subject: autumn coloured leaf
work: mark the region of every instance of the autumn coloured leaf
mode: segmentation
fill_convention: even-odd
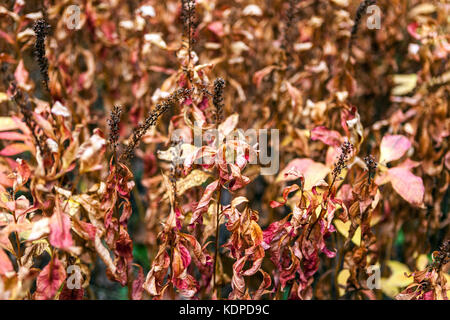
[[[322,163],[316,162],[310,159],[305,158],[301,159],[295,159],[289,162],[286,166],[278,175],[276,181],[290,181],[295,180],[298,178],[292,175],[286,175],[290,170],[294,169],[298,172],[303,175],[304,179],[304,188],[308,190],[321,180],[328,174],[330,170],[324,165]]]
[[[197,220],[200,216],[202,212],[206,211],[214,192],[215,192],[219,185],[219,180],[216,180],[208,185],[205,189],[205,191],[202,196],[196,208],[192,217],[191,222],[192,223],[196,222]]]
[[[0,117],[0,131],[5,131],[14,130],[18,128],[16,122],[10,117]]]
[[[61,286],[64,282],[66,278],[66,272],[64,267],[61,261],[55,256],[44,268],[39,275],[37,279],[35,298],[39,300],[52,300]]]
[[[191,300],[353,300],[446,300],[450,297],[448,189],[450,182],[449,107],[450,59],[448,7],[443,1],[397,0],[394,5],[375,0],[289,1],[197,1],[193,0],[139,1],[19,1],[2,1],[0,13],[0,300],[85,300],[89,299],[184,300],[184,309],[167,308],[165,317],[190,315]],[[276,310],[269,309],[272,317],[280,317]],[[356,315],[350,307],[345,315]],[[13,314],[20,317],[20,306]]]
[[[18,155],[25,152],[30,151],[31,151],[29,146],[25,144],[19,143],[13,143],[8,145],[0,151],[0,156],[13,156]]]
[[[253,76],[253,81],[257,88],[259,88],[264,77],[271,73],[276,67],[277,66],[270,65],[272,66],[268,66],[256,72]]]
[[[388,178],[392,185],[395,191],[404,199],[412,204],[418,206],[422,206],[425,190],[422,178],[414,175],[411,171],[406,168],[400,167],[396,167],[388,170]]]
[[[99,130],[95,130],[95,133],[89,139],[89,140],[80,145],[78,151],[77,156],[80,160],[80,171],[85,172],[94,170],[98,170],[100,167],[99,161],[102,155],[105,151],[106,140],[103,137],[103,133]]]
[[[20,60],[19,64],[18,65],[14,74],[16,80],[18,84],[24,88],[29,88],[29,85],[27,84],[29,76],[29,72],[25,68],[23,60]]]
[[[330,130],[323,126],[319,126],[311,130],[311,140],[319,140],[328,145],[336,148],[340,146],[342,142],[342,138],[338,131]]]
[[[59,300],[82,300],[84,295],[84,288],[76,289],[78,288],[69,289],[67,285],[67,283],[65,283],[63,288],[59,296]]]
[[[380,157],[379,161],[382,163],[387,163],[391,161],[397,160],[401,158],[411,146],[411,142],[404,136],[400,135],[385,135],[381,141],[380,150]]]
[[[52,245],[58,248],[63,249],[69,249],[73,244],[73,242],[70,230],[71,230],[71,222],[69,216],[61,211],[60,204],[57,204],[54,212],[52,216],[49,221],[50,232],[49,236],[49,240]]]
[[[4,275],[9,272],[12,271],[13,271],[13,266],[10,259],[4,250],[0,248],[0,275]]]

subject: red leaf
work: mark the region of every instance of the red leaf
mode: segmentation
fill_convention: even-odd
[[[66,278],[66,272],[62,263],[55,256],[51,262],[41,271],[37,279],[35,297],[38,300],[48,300],[53,299],[58,290],[61,286]]]
[[[120,234],[118,240],[116,241],[116,245],[115,254],[123,258],[128,262],[132,261],[133,257],[132,250],[133,252],[133,245],[132,240],[131,240],[129,235],[125,229],[121,228],[120,230]]]
[[[56,205],[54,213],[50,219],[49,225],[50,227],[50,233],[49,238],[50,244],[57,248],[63,249],[67,249],[71,247],[73,243],[72,237],[70,232],[71,228],[71,222],[69,216],[62,212],[60,206],[58,198],[57,197],[56,201]]]
[[[67,283],[66,283],[63,288],[59,296],[59,300],[82,300],[84,296],[84,288],[76,289],[70,289],[67,287]]]
[[[138,268],[138,274],[135,280],[133,281],[132,286],[132,294],[131,296],[133,300],[140,300],[142,299],[142,295],[144,288],[143,289],[144,279],[144,275],[142,267],[138,265],[136,265]]]

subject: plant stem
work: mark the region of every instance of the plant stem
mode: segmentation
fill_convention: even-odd
[[[174,275],[173,268],[173,261],[174,249],[174,245],[175,245],[172,239],[170,241],[170,278],[171,286],[169,286],[171,298],[173,300],[175,300],[175,290],[173,282]]]
[[[216,219],[216,233],[215,237],[216,241],[215,246],[215,250],[213,270],[213,292],[217,290],[218,295],[217,296],[220,300],[220,289],[216,282],[216,275],[217,261],[219,257],[219,238],[220,222],[220,218],[219,216],[220,212],[220,208],[221,202],[220,204],[221,196],[221,187],[220,185],[218,192],[217,202]]]
[[[16,240],[17,251],[16,254],[17,263],[19,268],[22,266],[21,259],[22,255],[20,243],[19,233],[16,230],[14,233]],[[13,214],[14,222],[17,226],[18,220],[16,216],[15,209]],[[14,191],[12,199],[13,198],[15,202],[16,194]]]

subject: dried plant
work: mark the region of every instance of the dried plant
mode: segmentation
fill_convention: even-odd
[[[109,131],[110,132],[109,137],[109,141],[111,148],[112,146],[115,161],[116,161],[119,136],[119,129],[122,111],[123,111],[121,107],[117,106],[114,106],[111,112],[110,119],[108,119]]]
[[[370,184],[373,180],[375,176],[377,167],[377,164],[374,157],[371,155],[369,155],[364,158],[364,160],[366,165],[368,169],[368,183]]]
[[[450,219],[448,205],[450,177],[449,112],[449,70],[448,6],[441,1],[398,0],[394,6],[374,0],[328,1],[218,1],[173,0],[161,1],[103,1],[85,0],[72,3],[80,8],[76,18],[69,6],[55,1],[14,1],[0,6],[0,299],[21,300],[44,299],[174,299],[318,299],[448,299]],[[372,30],[362,22],[374,3],[382,14],[381,29]],[[370,271],[379,266],[381,287],[371,286]],[[80,273],[77,289],[72,287],[74,270]],[[40,79],[48,92],[40,91]]]
[[[215,123],[218,124],[222,121],[223,117],[223,91],[225,87],[225,81],[221,78],[216,78],[214,82],[213,104],[215,108]]]
[[[183,39],[185,47],[187,47],[188,59],[188,68],[190,67],[191,55],[193,45],[195,41],[194,37],[196,22],[196,0],[181,0],[181,18],[183,25]]]
[[[33,27],[34,33],[35,31],[36,38],[34,46],[34,54],[39,67],[43,83],[46,89],[49,90],[49,80],[48,69],[49,65],[48,60],[46,56],[45,40],[49,33],[50,25],[43,19],[39,19],[34,23]]]
[[[142,123],[138,127],[134,129],[129,142],[124,152],[120,157],[119,161],[124,161],[130,160],[133,156],[134,151],[144,134],[148,131],[150,127],[154,126],[159,117],[161,116],[171,108],[174,108],[179,100],[186,97],[190,91],[187,89],[179,89],[163,100],[163,103],[158,103],[154,109],[150,112]]]

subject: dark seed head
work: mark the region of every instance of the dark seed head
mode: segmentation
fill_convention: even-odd
[[[50,27],[44,19],[39,19],[33,24],[33,29],[36,35],[36,39],[34,47],[34,54],[39,66],[41,75],[43,79],[43,83],[47,90],[49,89],[48,84],[49,80],[48,71],[48,60],[46,57],[45,39],[49,32]]]

